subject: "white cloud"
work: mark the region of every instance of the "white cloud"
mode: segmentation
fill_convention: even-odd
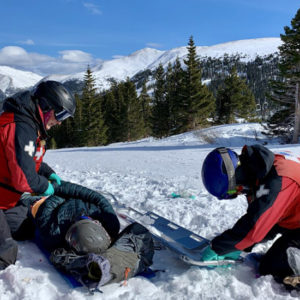
[[[26,40],[17,42],[19,43],[17,44],[30,45],[34,45],[35,44],[33,40],[29,39]]]
[[[74,73],[81,72],[86,70],[88,65],[92,67],[101,62],[101,60],[93,58],[91,54],[78,50],[70,50],[60,51],[58,57],[54,57],[43,55],[38,53],[28,52],[21,47],[15,46],[8,46],[0,49],[0,65],[4,65],[20,69],[31,71],[39,74],[43,76],[53,74],[69,74]]]
[[[97,5],[93,4],[94,3],[84,2],[83,4],[86,9],[87,7],[88,11],[89,11],[93,14],[100,15],[102,14],[102,12]]]
[[[34,53],[29,54],[26,50],[20,47],[16,46],[8,46],[1,49],[0,50],[0,64],[14,66],[27,66],[47,60],[46,56]]]
[[[88,63],[93,60],[91,54],[78,50],[65,50],[59,52],[62,56],[62,60],[67,61],[65,62],[83,63]]]
[[[158,48],[162,47],[162,45],[158,43],[150,43],[152,42],[146,44],[147,47]]]

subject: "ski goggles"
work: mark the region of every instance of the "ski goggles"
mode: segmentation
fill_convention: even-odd
[[[58,122],[62,122],[63,121],[72,115],[68,112],[68,111],[64,109],[65,110],[60,111],[62,112],[56,113],[55,114],[55,118]]]
[[[223,199],[226,200],[228,200],[236,198],[244,189],[244,187],[242,186],[235,186],[237,187],[231,190],[228,190],[226,194],[225,194]]]

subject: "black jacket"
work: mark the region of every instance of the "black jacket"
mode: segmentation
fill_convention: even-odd
[[[100,221],[103,226],[112,238],[113,240],[117,237],[120,227],[119,221],[109,201],[101,194],[85,187],[73,183],[61,181],[63,183],[59,186],[55,186],[55,195],[48,197],[40,206],[35,216],[35,222],[38,230],[38,234],[44,246],[49,250],[65,246],[65,235],[70,226],[80,218],[80,216],[84,215]],[[42,197],[36,196],[26,195],[21,198],[22,203],[29,207]]]

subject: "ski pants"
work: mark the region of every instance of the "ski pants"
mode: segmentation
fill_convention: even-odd
[[[266,275],[270,274],[274,276],[275,280],[281,283],[285,277],[293,275],[293,272],[290,266],[289,266],[287,254],[286,250],[290,247],[292,247],[300,249],[300,228],[295,230],[291,230],[286,232],[278,239],[275,242],[272,246],[263,257],[260,263],[259,269],[260,275]]]
[[[9,265],[15,263],[17,256],[18,248],[16,240],[23,240],[30,239],[34,237],[34,224],[32,220],[28,216],[28,209],[24,206],[20,205],[13,208],[6,210],[0,210],[0,270],[4,269]]]

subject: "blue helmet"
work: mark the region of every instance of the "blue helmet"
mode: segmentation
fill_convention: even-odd
[[[238,156],[235,152],[228,148],[220,147],[222,148],[217,148],[209,153],[205,159],[202,168],[202,181],[208,192],[215,196],[219,199],[228,199],[233,198],[233,196],[236,192],[236,186],[235,169],[237,168],[239,160]]]

